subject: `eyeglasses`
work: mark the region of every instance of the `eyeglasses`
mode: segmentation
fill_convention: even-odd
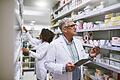
[[[77,25],[75,24],[67,26],[63,27],[65,28],[73,28]]]

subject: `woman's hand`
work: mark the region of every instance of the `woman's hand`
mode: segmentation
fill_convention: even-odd
[[[92,48],[90,52],[90,57],[96,57],[100,52],[100,47],[96,46],[97,47]]]
[[[23,29],[25,32],[29,32],[28,31],[24,26]]]
[[[27,48],[22,48],[23,53],[27,53],[28,54],[29,53],[29,49]]]

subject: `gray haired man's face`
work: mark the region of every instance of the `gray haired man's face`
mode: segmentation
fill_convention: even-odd
[[[76,25],[69,25],[71,26],[67,26],[63,27],[62,31],[64,31],[62,32],[68,35],[73,36],[77,34],[76,31]]]

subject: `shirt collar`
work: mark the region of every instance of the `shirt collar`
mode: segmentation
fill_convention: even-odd
[[[67,45],[73,44],[74,43],[73,39],[71,43],[69,42],[68,41],[64,35],[62,35]]]

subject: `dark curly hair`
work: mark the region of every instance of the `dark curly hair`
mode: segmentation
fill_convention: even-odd
[[[40,39],[42,39],[42,42],[46,42],[50,43],[53,39],[55,35],[51,30],[43,28],[40,35]]]

